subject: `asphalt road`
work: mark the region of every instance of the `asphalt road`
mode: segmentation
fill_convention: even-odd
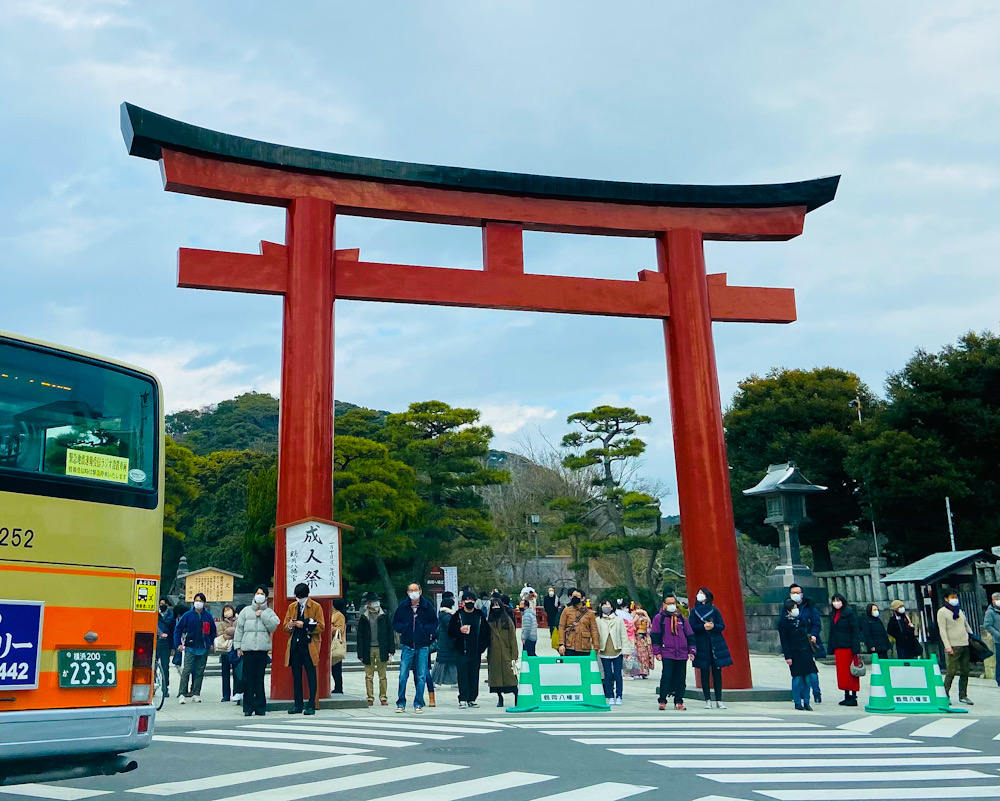
[[[901,717],[790,712],[781,705],[773,715],[693,708],[685,713],[630,710],[627,705],[604,714],[512,715],[486,707],[464,717],[455,710],[429,710],[423,716],[387,712],[321,713],[314,718],[273,714],[260,718],[159,725],[153,746],[137,755],[139,769],[126,775],[0,789],[0,798],[51,798],[66,801],[112,795],[122,798],[167,797],[183,801],[296,801],[309,798],[351,801],[571,801],[614,801],[621,798],[720,801],[777,799],[783,801],[1000,798],[1000,718],[969,715]]]

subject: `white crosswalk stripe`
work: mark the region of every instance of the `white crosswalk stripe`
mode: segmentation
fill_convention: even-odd
[[[503,791],[541,782],[553,780],[555,776],[514,771],[506,773],[410,791],[378,798],[370,801],[457,801],[483,794]],[[579,797],[586,798],[586,788],[581,788]]]
[[[634,785],[612,782],[607,782],[575,790],[571,790],[534,799],[531,801],[583,801],[615,801],[657,789],[656,787]]]
[[[905,719],[899,716],[883,716],[873,715],[869,717],[856,719],[841,725],[837,727],[842,730],[864,733],[871,733],[881,728],[898,722]]]
[[[915,730],[910,736],[915,737],[942,738],[951,738],[973,724],[978,723],[978,719],[970,719],[963,716],[938,719]]]
[[[731,759],[694,759],[690,760],[656,759],[651,762],[669,768],[686,768],[698,770],[737,768],[742,769],[779,769],[834,768],[851,769],[868,767],[885,768],[888,761],[884,757],[874,758],[857,758],[852,756],[850,752],[844,752],[840,757],[834,758],[825,757],[819,758]],[[947,765],[1000,765],[1000,756],[958,755],[947,758]],[[891,759],[891,766],[896,767],[926,767],[928,763],[927,757],[901,757]],[[945,764],[944,759],[937,764]]]
[[[770,736],[754,736],[751,744],[746,737],[730,737],[728,731],[717,736],[704,736],[700,732],[695,736],[684,736],[683,745],[697,745],[708,748],[714,745],[755,745],[786,746],[794,742],[798,746],[853,744],[873,745],[878,744],[906,744],[917,745],[920,741],[904,738],[886,737],[888,738],[866,737],[862,739],[839,737],[829,737],[819,736],[800,741],[792,737],[776,739]],[[598,738],[573,738],[574,742],[589,745],[623,746],[628,745],[678,745],[677,737],[619,737],[607,738]],[[809,732],[809,734],[833,734],[833,732]]]
[[[963,787],[936,787],[852,789],[833,789],[792,791],[780,790],[757,790],[759,794],[783,801],[930,801],[934,799],[963,799],[996,798],[1000,797],[1000,784],[992,784]]]
[[[330,719],[309,718],[288,721],[293,724],[311,726],[326,726],[339,729],[359,729],[383,731],[390,733],[397,733],[401,732],[417,734],[422,731],[440,732],[450,736],[469,734],[495,734],[501,730],[498,726],[486,727],[475,727],[469,726],[464,723],[451,723],[447,721],[439,721],[420,723],[385,721]]]
[[[227,739],[223,737],[214,737],[179,735],[153,735],[153,741],[232,747],[295,751],[300,753],[305,752],[336,754],[356,754],[365,753],[371,750],[341,746],[295,743],[277,740],[264,742],[248,740],[244,738],[234,739]],[[236,734],[228,731],[227,734]]]
[[[844,744],[837,747],[823,747],[811,748],[799,752],[807,757],[812,755],[831,756],[860,755],[864,756],[885,755],[899,755],[903,757],[920,754],[970,754],[979,752],[971,749],[956,746],[870,747],[859,748],[855,746],[846,752]],[[626,755],[643,756],[658,756],[695,757],[706,752],[705,748],[685,748],[683,740],[673,747],[667,748],[611,748],[612,752]],[[774,748],[728,748],[724,751],[727,756],[767,756],[776,753]]]
[[[933,781],[956,781],[968,779],[978,779],[995,778],[993,775],[974,770],[963,769],[957,770],[923,770],[832,772],[817,772],[799,773],[787,772],[763,774],[759,773],[736,773],[698,774],[703,778],[722,783],[767,785],[782,783],[847,783]]]
[[[272,738],[277,737],[287,741],[292,740],[306,742],[339,743],[370,747],[401,748],[418,745],[416,741],[387,738],[344,736],[329,733],[326,729],[311,730],[305,727],[275,724],[257,724],[262,730],[258,730],[254,727],[241,727],[237,729],[212,729],[198,730],[192,733],[197,736],[212,736],[222,738],[230,737],[239,738],[249,737],[254,738]]]
[[[56,801],[78,801],[103,795],[110,794],[110,791],[82,789],[53,785],[29,783],[30,784],[13,785],[0,788],[0,795],[7,794],[42,799],[52,799]]]

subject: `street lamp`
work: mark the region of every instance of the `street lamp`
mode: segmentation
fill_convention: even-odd
[[[535,582],[537,585],[540,574],[539,565],[538,527],[540,523],[540,516],[537,514],[527,514],[527,523],[532,527],[534,533],[535,551],[535,574],[536,572]]]

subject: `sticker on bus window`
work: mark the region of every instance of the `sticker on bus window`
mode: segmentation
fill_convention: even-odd
[[[65,475],[70,476],[75,476],[127,484],[129,480],[129,459],[90,451],[67,449]]]
[[[135,580],[134,607],[135,611],[151,612],[156,611],[158,602],[157,595],[158,580],[154,579],[146,579],[140,578]]]
[[[0,691],[37,689],[39,685],[43,608],[43,602],[30,600],[0,600]]]

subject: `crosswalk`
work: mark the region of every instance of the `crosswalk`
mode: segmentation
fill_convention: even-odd
[[[502,721],[514,726],[626,756],[640,757],[669,771],[673,782],[683,770],[724,789],[722,794],[702,795],[692,801],[740,801],[769,798],[779,801],[841,801],[1000,798],[1000,748],[989,748],[995,728],[1000,728],[998,719],[982,721],[962,714],[937,718],[869,715],[838,724],[814,722],[819,716],[787,718],[772,715],[702,714],[621,715],[605,713],[543,716]],[[984,748],[967,747],[967,737],[959,745],[948,741],[975,730],[982,738],[974,742]]]

